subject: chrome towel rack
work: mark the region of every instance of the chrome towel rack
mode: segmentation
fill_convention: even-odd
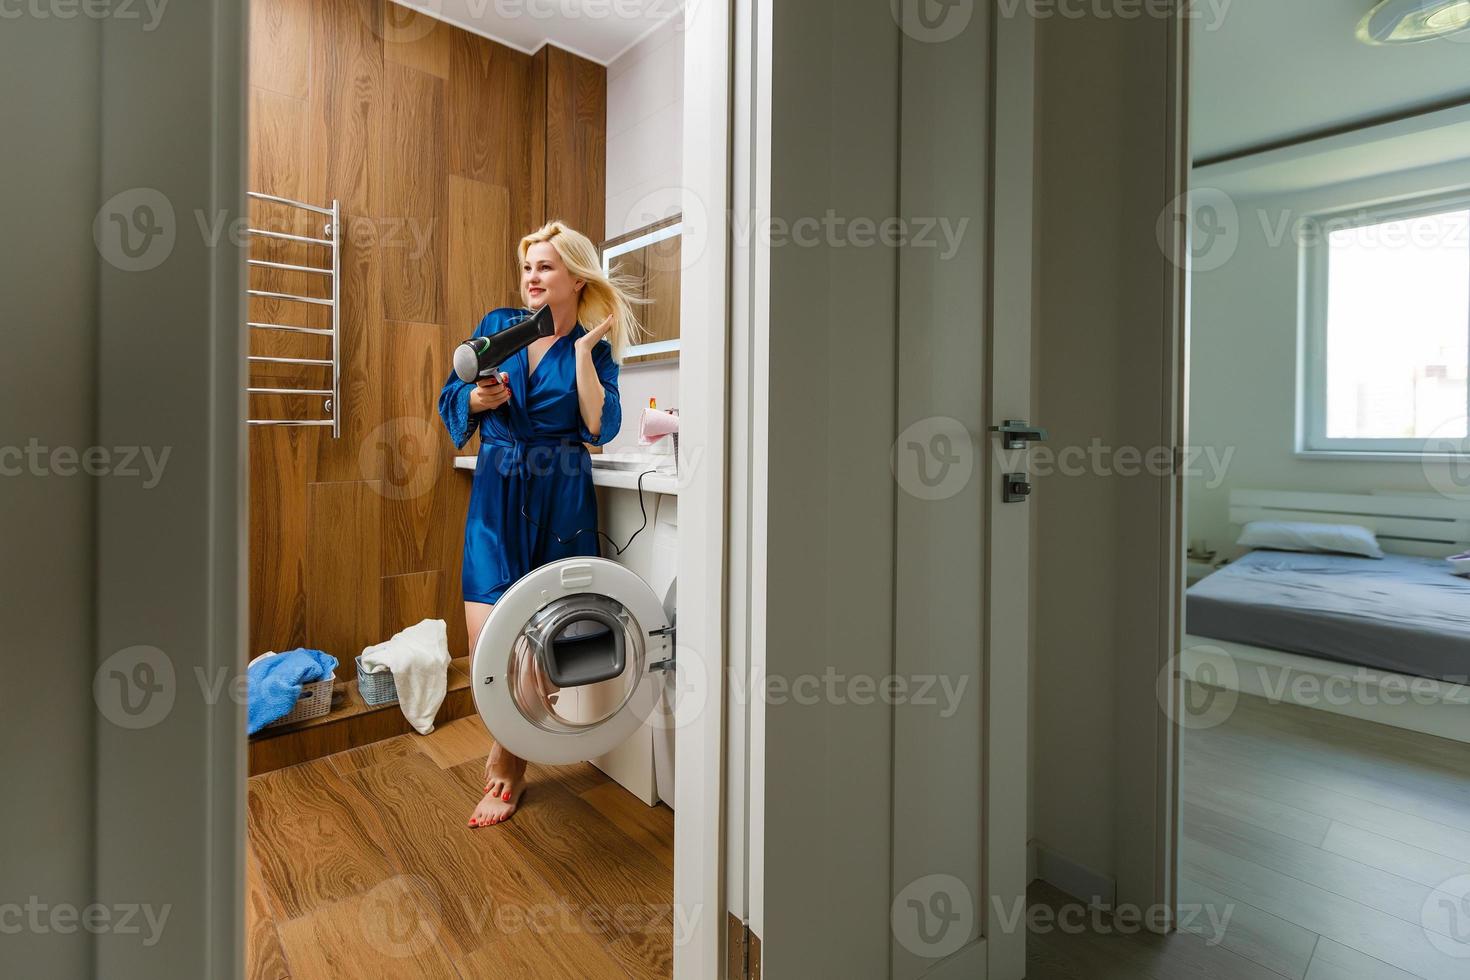
[[[247,387],[247,395],[292,395],[324,398],[323,408],[329,418],[305,419],[248,419],[249,425],[331,426],[333,438],[340,437],[341,338],[340,301],[341,241],[340,202],[334,199],[329,208],[257,192],[248,192],[249,198],[287,206],[327,217],[321,238],[251,227],[247,229],[250,236],[295,242],[330,249],[330,267],[303,265],[252,258],[247,259],[248,268],[327,276],[331,294],[326,297],[300,295],[247,287],[247,296],[330,308],[330,328],[325,328],[247,320],[247,328],[330,337],[330,357],[293,357],[250,355],[246,359],[252,363],[271,363],[330,368],[331,376],[330,387],[303,387],[299,388]]]

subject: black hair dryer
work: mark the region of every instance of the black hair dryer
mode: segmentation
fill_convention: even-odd
[[[454,372],[462,382],[473,383],[496,374],[501,364],[539,338],[552,335],[556,330],[549,303],[524,321],[486,337],[473,337],[456,347],[453,358]]]

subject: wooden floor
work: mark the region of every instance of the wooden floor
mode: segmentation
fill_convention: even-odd
[[[516,815],[505,825],[470,831],[466,820],[483,791],[483,762],[492,742],[476,717],[444,725],[429,736],[405,735],[251,778],[247,824],[248,976],[255,980],[399,977],[448,978],[667,978],[672,972],[673,812],[664,805],[649,808],[589,764],[553,768],[530,766],[528,790]]]
[[[1470,954],[1470,912],[1435,887],[1470,871],[1470,746],[1306,709],[1242,696],[1226,724],[1184,734],[1180,902],[1231,916],[1217,945],[1206,943],[1211,927],[1198,924],[1200,935],[1150,936],[1032,934],[1029,945],[1030,978],[1249,978],[1253,980],[1465,980],[1470,977],[1470,959],[1451,956],[1434,944],[1430,932],[1450,938],[1449,947]],[[1042,885],[1032,897],[1044,904],[1069,901]]]

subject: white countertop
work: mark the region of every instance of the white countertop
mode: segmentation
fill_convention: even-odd
[[[678,496],[678,475],[668,471],[672,461],[666,456],[647,457],[628,453],[603,454],[603,458],[640,462],[640,469],[613,469],[597,465],[599,455],[593,454],[593,485],[610,488],[633,490],[638,489],[640,473],[650,470],[656,470],[643,477],[642,488],[644,492]],[[474,472],[478,456],[455,456],[453,463],[454,469]]]

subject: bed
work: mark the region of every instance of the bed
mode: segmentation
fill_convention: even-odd
[[[1346,555],[1256,550],[1202,580],[1186,592],[1186,626],[1191,635],[1235,642],[1460,684],[1470,683],[1470,580],[1452,574],[1443,560],[1390,554],[1380,560]]]
[[[1470,525],[1470,503],[1429,496],[1324,494],[1275,491],[1232,491],[1231,523],[1265,520],[1357,524],[1375,530],[1386,557],[1253,550],[1192,586],[1185,594],[1185,636],[1180,665],[1189,677],[1238,691],[1470,742],[1470,579],[1453,575],[1441,557],[1464,549]]]

